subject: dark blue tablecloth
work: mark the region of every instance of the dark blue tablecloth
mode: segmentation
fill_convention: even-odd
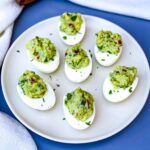
[[[109,20],[119,25],[129,32],[139,43],[142,47],[150,63],[150,21],[124,16],[114,14],[79,6],[75,4],[71,3],[66,0],[37,0],[37,2],[24,8],[22,13],[16,21],[15,24],[12,40],[12,42],[24,31],[31,26],[42,20],[61,14],[65,11],[73,11],[96,16],[104,18]],[[150,95],[144,108],[138,117],[129,126],[119,133],[114,136],[104,140],[88,144],[74,145],[68,144],[64,144],[51,141],[37,135],[33,132],[29,131],[34,139],[39,149],[40,150],[49,150],[68,149],[77,150],[84,149],[89,150],[87,149],[102,150],[150,150]],[[5,112],[14,117],[7,105],[3,96],[1,88],[0,91],[0,110]]]

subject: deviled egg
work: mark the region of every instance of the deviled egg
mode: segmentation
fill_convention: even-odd
[[[67,121],[72,127],[76,129],[81,130],[88,128],[92,123],[94,119],[95,115],[95,103],[94,99],[92,95],[86,91],[85,91],[80,88],[78,88],[73,91],[74,92],[68,93],[64,96],[63,105],[64,114]]]
[[[68,45],[74,45],[80,42],[83,38],[85,33],[86,27],[85,20],[81,14],[79,13],[71,13],[67,12],[65,13],[60,16],[59,27],[59,34],[63,42]]]
[[[117,33],[113,33],[110,31],[102,31],[104,30],[100,31],[96,34],[96,42],[94,50],[95,55],[96,59],[99,63],[100,64],[103,66],[110,66],[116,62],[119,58],[122,52],[122,45],[123,47],[122,39],[121,35]]]
[[[92,70],[92,60],[90,55],[88,51],[85,50],[80,47],[80,44],[78,44],[74,46],[67,49],[65,55],[65,73],[68,79],[72,81],[73,82],[79,83],[87,79],[89,76]]]
[[[134,91],[137,86],[138,83],[137,70],[135,67],[117,66],[114,69],[105,80],[104,83],[103,88],[103,92],[104,96],[108,101],[113,102],[120,102],[124,100],[130,96]]]
[[[19,78],[17,86],[17,90],[19,95],[25,104],[26,104],[30,107],[34,109],[41,110],[47,110],[53,107],[55,103],[56,99],[55,94],[53,90],[50,85],[46,82],[44,82],[42,78],[34,72],[28,70],[24,72]]]
[[[51,73],[55,71],[58,68],[59,64],[59,53],[56,49],[53,43],[47,38],[43,38],[36,36],[36,37],[32,39],[28,42],[26,46],[27,50],[27,53],[30,59],[32,64],[40,71],[46,73]]]

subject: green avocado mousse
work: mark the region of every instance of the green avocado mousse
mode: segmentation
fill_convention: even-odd
[[[36,36],[32,39],[26,44],[27,52],[28,55],[32,64],[38,69],[42,72],[47,73],[51,73],[55,71],[58,67],[59,63],[59,55],[58,51],[57,51],[55,46],[51,41],[49,38],[45,38],[37,36]]]
[[[80,13],[76,13],[67,12],[63,13],[60,17],[59,22],[59,33],[61,38],[65,44],[70,45],[74,45],[78,43],[82,40],[85,33],[85,21],[83,17]]]
[[[63,103],[64,112],[66,119],[68,122],[73,128],[81,130],[84,129],[88,128],[92,123],[94,119],[95,113],[95,102],[93,97],[90,93],[86,91],[81,89],[82,88],[78,88],[73,91],[69,93],[67,93],[64,97],[64,105]]]
[[[71,80],[72,82],[76,82],[78,83],[83,81],[87,79],[90,74],[92,70],[92,62],[91,57],[88,51],[83,49],[80,44],[77,44],[67,49],[65,53],[65,71],[66,75],[70,81]]]
[[[66,57],[66,62],[69,67],[73,69],[79,69],[87,67],[89,65],[90,61],[88,57],[87,52],[83,49],[81,48],[80,44],[78,44],[74,46],[69,48],[68,48],[65,54],[66,55],[65,59]]]
[[[68,35],[74,35],[79,32],[79,31],[81,28],[81,26],[83,22],[83,20],[80,14],[78,13],[71,13],[68,12],[64,13],[64,14],[60,16],[60,20],[61,24],[60,27],[60,31],[64,32]]]
[[[27,70],[27,71],[24,72],[23,75],[21,75],[19,79],[18,84],[21,88],[24,94],[25,95],[29,97],[34,99],[38,98],[42,98],[45,94],[47,91],[47,87],[43,80],[42,79],[39,75],[35,74],[35,72]]]
[[[126,88],[130,87],[133,83],[136,77],[137,73],[137,68],[135,67],[117,66],[116,66],[112,72],[110,74],[110,80],[112,84],[113,84],[115,88]]]
[[[104,96],[108,101],[113,102],[120,102],[128,98],[133,92],[137,86],[138,82],[137,72],[137,68],[133,66],[132,67],[124,66],[116,66],[109,74],[109,76],[105,79],[103,87],[103,92]]]
[[[122,48],[123,44],[121,35],[117,33],[113,33],[112,31],[102,30],[97,33],[96,32],[96,37],[95,52],[95,56],[97,60],[101,65],[106,66],[110,66],[116,62],[119,58],[121,54],[122,50]]]
[[[26,104],[32,108],[39,110],[47,110],[51,108],[55,103],[55,96],[54,92],[49,84],[43,80],[40,76],[33,71],[29,70],[26,70],[19,78],[18,80],[17,89],[19,95],[25,104]]]

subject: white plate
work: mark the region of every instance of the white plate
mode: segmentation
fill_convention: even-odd
[[[130,66],[135,65],[138,69],[139,83],[137,88],[135,92],[125,101],[121,103],[115,104],[109,102],[105,100],[102,94],[102,88],[103,82],[108,73],[112,70],[112,67],[100,67],[93,56],[93,75],[88,78],[84,83],[80,84],[76,84],[69,81],[66,77],[64,73],[64,65],[65,51],[67,47],[64,43],[60,40],[58,30],[58,23],[59,17],[54,17],[39,23],[35,25],[23,33],[13,44],[9,50],[5,59],[2,70],[2,87],[5,98],[10,108],[15,115],[23,124],[34,132],[46,138],[56,141],[67,143],[84,143],[91,142],[104,139],[113,135],[120,131],[132,122],[139,113],[143,107],[146,101],[149,91],[150,85],[149,70],[149,66],[146,58],[141,48],[131,35],[129,35],[126,31],[114,24],[110,22],[100,18],[89,16],[84,16],[86,20],[87,24],[87,31],[81,46],[93,52],[95,41],[95,33],[100,30],[104,29],[113,31],[121,34],[123,38],[124,46],[122,55],[118,62],[114,65],[125,65]],[[52,79],[47,75],[40,73],[39,74],[46,79],[51,83],[52,87],[56,89],[57,102],[55,106],[52,110],[44,112],[34,110],[25,105],[20,98],[16,90],[17,81],[19,76],[24,70],[29,69],[35,70],[27,57],[26,52],[25,43],[36,35],[44,37],[49,37],[55,44],[61,55],[61,63],[59,67],[58,71],[52,74]],[[69,125],[63,118],[64,116],[62,107],[63,101],[63,95],[69,91],[73,90],[79,86],[93,94],[96,102],[96,117],[91,127],[86,130],[82,131],[77,131],[71,127]],[[57,88],[56,84],[61,85]],[[20,53],[15,51],[20,50]]]

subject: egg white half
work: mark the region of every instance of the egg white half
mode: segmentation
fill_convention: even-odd
[[[103,86],[103,94],[104,96],[108,101],[113,102],[115,103],[120,102],[128,98],[135,90],[137,86],[138,82],[138,77],[135,78],[134,81],[130,87],[123,89],[125,88],[119,88],[114,90],[114,87],[110,80],[110,79],[109,75],[105,80]],[[129,90],[132,86],[132,92],[129,92]],[[109,93],[110,91],[110,89],[112,93],[111,94]]]
[[[70,113],[68,109],[65,105],[65,100],[66,96],[64,96],[63,101],[63,109],[65,117],[67,121],[70,125],[72,127],[75,129],[79,130],[83,130],[86,129],[92,124],[95,117],[96,112],[95,109],[95,103],[93,103],[93,109],[94,107],[93,113],[87,120],[83,122],[78,120],[71,114]],[[85,124],[87,123],[90,122],[90,125]]]
[[[94,51],[95,57],[99,64],[103,66],[110,66],[114,64],[119,58],[122,52],[122,46],[120,47],[120,51],[117,55],[115,54],[110,54],[106,52],[102,53],[95,44]]]
[[[60,58],[58,50],[56,50],[56,55],[54,56],[54,60],[50,60],[49,62],[45,63],[40,62],[34,59],[31,60],[31,62],[33,65],[34,66],[40,71],[44,73],[51,73],[57,70],[58,67],[60,62]],[[27,52],[27,53],[30,59],[31,59],[31,57],[28,51]]]
[[[70,68],[66,62],[65,63],[65,73],[68,79],[73,82],[78,83],[85,81],[89,76],[92,70],[92,60],[90,55],[88,51],[87,53],[89,60],[89,65],[84,68],[78,69],[74,69]]]
[[[83,17],[84,16],[81,16],[83,21],[83,22],[79,31],[79,32],[74,35],[69,35],[64,32],[60,31],[60,29],[59,29],[59,33],[60,37],[65,44],[70,45],[74,45],[80,42],[83,38],[85,34],[86,29],[86,25],[85,20]],[[59,20],[59,27],[58,28],[60,27],[61,23]],[[66,37],[66,39],[62,38],[65,37]]]
[[[45,82],[46,85],[48,90],[47,91],[43,97],[44,98],[40,98],[34,99],[29,97],[25,95],[24,94],[20,86],[18,84],[17,87],[17,91],[20,97],[25,104],[34,109],[43,111],[46,110],[50,109],[51,108],[55,105],[56,99],[56,98],[55,94],[53,90],[49,84]]]

